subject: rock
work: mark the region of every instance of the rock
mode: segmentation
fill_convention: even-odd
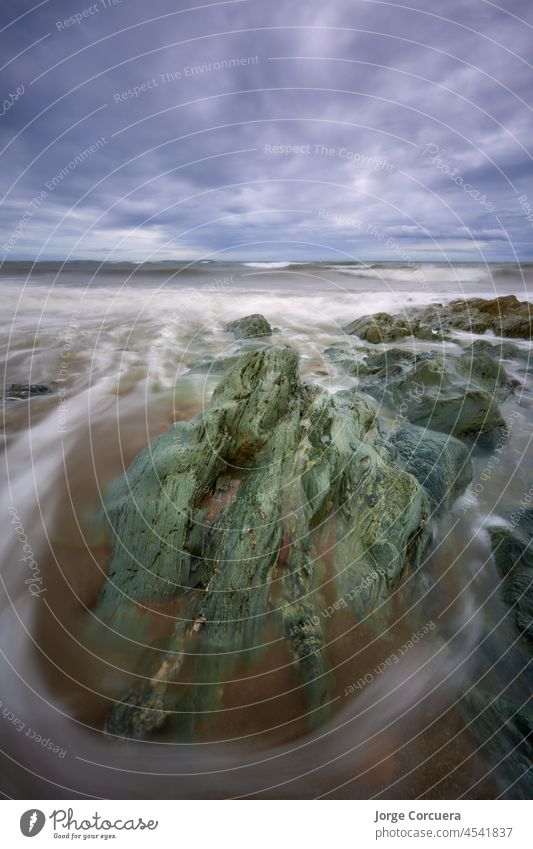
[[[246,339],[254,337],[258,337],[271,335],[273,331],[266,319],[261,314],[252,314],[252,315],[241,318],[226,324],[224,329],[234,334],[237,339]]]
[[[519,524],[513,529],[505,527],[493,527],[489,530],[494,557],[499,572],[503,579],[503,599],[513,609],[517,630],[533,648],[533,510],[527,508],[521,516]]]
[[[469,450],[463,443],[452,437],[423,428],[407,426],[392,434],[390,439],[404,468],[417,479],[427,491],[433,511],[436,515],[450,509],[453,503],[471,481],[473,473]]]
[[[482,352],[496,359],[518,359],[527,358],[529,352],[512,343],[507,342],[493,343],[483,339],[478,339],[463,349],[465,353],[476,354]]]
[[[383,352],[369,354],[366,361],[370,375],[360,380],[359,388],[372,395],[393,413],[414,424],[426,426],[431,429],[461,437],[490,432],[506,425],[498,404],[512,392],[512,386],[503,367],[483,352],[474,355],[428,352],[418,354],[400,349],[390,349]]]
[[[233,355],[214,357],[206,355],[193,362],[188,370],[185,374],[204,374],[208,376],[219,376],[233,366],[238,359],[238,355]]]
[[[533,710],[520,696],[518,699],[477,689],[467,691],[465,698],[467,709],[466,715],[483,749],[483,753],[489,764],[498,764],[498,773],[502,787],[500,796],[505,799],[531,799],[533,791]]]
[[[49,386],[43,384],[13,383],[5,392],[5,400],[24,400],[37,395],[50,394],[52,391]]]
[[[355,377],[364,376],[368,374],[368,368],[364,359],[369,350],[361,347],[357,348],[351,348],[335,345],[325,350],[324,355],[330,362],[341,367],[344,372]]]
[[[150,737],[165,723],[178,734],[195,734],[194,719],[219,707],[225,681],[234,677],[236,663],[256,664],[264,652],[265,632],[284,635],[311,721],[323,720],[331,694],[332,676],[328,648],[330,622],[322,616],[321,575],[332,568],[331,591],[346,598],[346,614],[356,621],[389,595],[404,574],[417,569],[430,539],[428,498],[419,481],[393,461],[390,448],[380,434],[375,412],[358,393],[344,392],[333,397],[323,390],[300,383],[297,352],[286,345],[246,352],[222,378],[205,410],[189,423],[180,421],[139,454],[125,474],[110,487],[105,506],[113,546],[109,570],[95,613],[130,652],[140,645],[137,671],[145,680],[118,698],[106,725],[111,733]],[[366,581],[367,593],[352,591]],[[332,543],[336,547],[333,567],[330,555]]]
[[[533,709],[530,705],[533,682],[531,659],[533,652],[533,508],[519,509],[513,515],[515,522],[514,527],[496,526],[488,528],[496,567],[502,579],[501,594],[513,615],[502,620],[499,612],[496,621],[487,623],[488,634],[486,638],[491,648],[491,666],[497,676],[490,690],[470,686],[465,694],[466,714],[489,762],[498,764],[503,798],[518,799],[530,799],[533,792]],[[512,626],[509,632],[507,623],[509,618]]]
[[[368,315],[354,321],[344,329],[345,333],[358,336],[374,344],[382,342],[393,342],[409,336],[413,336],[424,339],[447,339],[454,329],[479,334],[491,330],[498,336],[520,338],[530,340],[532,336],[533,318],[533,305],[526,301],[521,302],[513,295],[490,300],[478,298],[455,300],[446,305],[438,304],[422,307],[406,309],[404,315],[390,315],[386,313],[379,313]]]
[[[398,316],[392,316],[386,313],[377,313],[373,315],[364,316],[352,322],[344,328],[344,332],[349,335],[357,335],[362,339],[375,344],[382,343],[395,342],[408,336],[412,335],[412,327],[408,321]]]

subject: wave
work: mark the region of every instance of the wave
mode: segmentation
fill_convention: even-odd
[[[242,264],[247,267],[256,268],[278,269],[290,267],[293,263],[289,262],[246,262]]]

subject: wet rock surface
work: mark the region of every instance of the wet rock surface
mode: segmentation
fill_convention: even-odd
[[[489,635],[494,664],[505,667],[505,675],[492,692],[482,685],[467,693],[466,700],[470,714],[474,716],[473,728],[485,749],[492,764],[498,764],[503,779],[505,798],[530,799],[533,792],[533,708],[531,702],[533,683],[533,510],[518,508],[513,525],[488,527],[495,564],[501,581],[500,593],[507,610]],[[509,628],[509,637],[502,643],[499,634]]]
[[[332,619],[322,615],[328,603],[341,607],[345,628],[373,615],[379,628],[379,607],[399,586],[415,603],[431,580],[422,567],[437,526],[473,478],[468,439],[505,427],[499,405],[513,394],[513,384],[491,347],[473,344],[461,353],[393,348],[384,351],[338,342],[323,353],[329,362],[354,378],[354,388],[332,394],[300,380],[298,353],[287,345],[271,345],[243,329],[238,354],[198,361],[191,370],[216,373],[220,380],[207,407],[190,422],[179,421],[147,447],[106,493],[105,518],[112,546],[108,575],[94,611],[122,652],[134,657],[130,674],[121,676],[106,722],[107,733],[120,737],[197,740],[212,717],[225,708],[228,682],[262,668],[271,641],[280,641],[310,728],[326,721],[336,692],[336,669],[331,648],[336,636]],[[494,751],[516,750],[508,772],[514,779],[530,757],[531,712],[514,693],[494,699],[477,686],[464,700],[479,740],[494,739]],[[524,640],[531,639],[531,597],[523,593],[530,571],[527,537],[508,537],[498,528],[505,601],[516,606],[516,621]],[[517,782],[515,793],[520,796],[524,782]],[[494,736],[494,723],[506,726]],[[513,345],[506,353],[516,359]]]
[[[502,589],[504,601],[512,608],[515,619],[516,627],[522,638],[528,642],[533,657],[533,510],[527,508],[522,514],[518,525],[514,528],[504,527],[491,527],[489,531],[495,560],[499,573],[503,580]]]
[[[373,344],[394,342],[412,336],[422,339],[436,340],[450,338],[452,332],[457,330],[480,334],[491,331],[498,336],[531,340],[532,336],[533,305],[526,301],[520,301],[513,295],[492,299],[478,298],[455,300],[446,305],[436,304],[425,307],[407,309],[403,315],[391,315],[387,313],[378,313],[361,317],[347,325],[344,330],[348,335],[355,335]]]
[[[391,436],[391,442],[398,452],[397,457],[405,469],[415,477],[424,487],[428,493],[433,512],[438,514],[450,509],[453,503],[471,481],[472,477],[472,465],[468,448],[460,441],[452,437],[423,428],[415,427],[404,427]]]
[[[392,348],[385,351],[370,351],[360,364],[352,357],[352,374],[360,378],[358,388],[374,397],[380,404],[414,424],[459,437],[488,433],[506,425],[499,406],[514,390],[503,366],[485,352],[459,354],[424,351],[417,353],[407,349]],[[350,367],[350,358],[347,352],[345,358],[338,357],[337,362],[342,368]]]
[[[109,572],[97,606],[97,616],[127,645],[144,645],[136,672],[142,680],[122,694],[108,716],[107,731],[123,736],[148,736],[164,726],[195,736],[195,716],[216,709],[238,661],[251,665],[264,655],[264,635],[270,629],[284,638],[312,725],[324,719],[333,681],[327,646],[327,622],[318,613],[323,602],[316,582],[330,570],[336,597],[351,596],[346,609],[355,622],[391,593],[404,575],[417,569],[431,538],[428,522],[439,485],[434,480],[427,489],[394,458],[391,446],[380,434],[375,413],[360,394],[345,391],[334,396],[299,381],[297,352],[285,345],[245,353],[219,383],[207,408],[189,423],[179,422],[151,444],[112,487],[106,501],[106,519],[114,542]],[[151,635],[166,623],[166,632],[155,641]],[[353,593],[353,587],[365,583],[367,593]],[[333,569],[326,553],[335,546]]]
[[[252,315],[241,318],[231,322],[225,325],[225,329],[230,332],[238,339],[245,339],[257,337],[268,336],[274,332],[267,320],[261,314],[252,314]]]

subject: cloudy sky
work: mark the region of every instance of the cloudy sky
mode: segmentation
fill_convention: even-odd
[[[0,108],[2,203],[0,209],[1,247],[4,258],[147,260],[203,258],[293,259],[532,260],[533,212],[533,66],[533,5],[530,0],[505,0],[501,5],[485,0],[409,0],[405,3],[372,0],[233,0],[205,4],[200,0],[40,0],[15,0],[1,4],[0,25],[3,103]]]

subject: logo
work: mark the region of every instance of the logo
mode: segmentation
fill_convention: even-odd
[[[27,837],[32,837],[36,835],[41,831],[45,824],[46,820],[45,814],[41,811],[37,809],[30,809],[22,814],[20,821],[20,828],[23,835]]]

